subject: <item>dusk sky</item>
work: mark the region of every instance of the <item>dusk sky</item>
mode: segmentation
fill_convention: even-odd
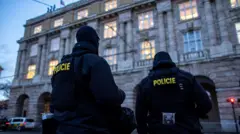
[[[36,17],[43,14],[47,12],[47,8],[46,6],[33,1],[34,0],[0,0],[0,19],[1,17],[0,26],[0,64],[4,69],[1,76],[0,77],[0,82],[3,82],[7,80],[12,80],[14,74],[16,61],[17,53],[19,46],[17,42],[16,41],[23,37],[24,33],[24,28],[23,26],[26,22],[26,20]],[[44,2],[50,5],[54,5],[55,4],[57,8],[63,7],[60,4],[60,0],[38,0]],[[64,0],[65,4],[66,5],[79,0]],[[0,98],[1,100],[1,96],[0,94]]]
[[[0,0],[0,13],[1,11],[0,18],[1,18],[0,25],[0,65],[3,66],[4,70],[1,77],[0,82],[5,80],[7,80],[2,78],[5,77],[14,75],[14,71],[16,62],[17,50],[18,52],[19,45],[15,42],[25,35],[24,34],[24,29],[23,25],[25,24],[28,19],[36,17],[43,14],[47,12],[47,8],[46,6],[33,1],[34,0]],[[44,2],[50,5],[56,4],[57,9],[58,8],[62,7],[60,4],[60,0],[38,0]],[[65,4],[66,5],[76,1],[78,0],[64,0]],[[10,77],[7,79],[11,79],[14,77]]]

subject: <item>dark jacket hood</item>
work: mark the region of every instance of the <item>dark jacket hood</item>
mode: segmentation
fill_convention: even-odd
[[[81,26],[77,32],[76,37],[77,42],[88,42],[93,45],[97,48],[99,47],[99,38],[97,33],[96,30],[91,27],[87,26],[82,26],[82,28]]]
[[[166,68],[164,69],[176,67],[176,65],[172,60],[170,56],[167,52],[159,52],[155,55],[153,63],[153,70],[160,68]]]
[[[98,47],[97,47],[94,45],[90,43],[85,41],[81,41],[81,42],[76,43],[72,51],[72,55],[76,55],[74,56],[80,55],[84,53],[90,53],[98,55]]]

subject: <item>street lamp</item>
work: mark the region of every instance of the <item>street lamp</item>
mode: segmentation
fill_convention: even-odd
[[[235,109],[234,105],[236,101],[236,99],[232,97],[231,97],[227,99],[227,102],[231,103],[233,112],[234,119],[235,123],[236,131],[237,134],[239,133],[238,128],[238,126],[236,116]]]

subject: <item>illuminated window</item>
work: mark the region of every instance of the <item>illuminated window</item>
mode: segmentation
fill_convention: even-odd
[[[55,38],[51,40],[51,46],[50,51],[55,51],[59,50],[60,42],[60,38],[58,37],[59,38]]]
[[[55,67],[58,63],[58,60],[53,60],[49,62],[49,66],[48,75],[52,75],[53,73],[53,71]]]
[[[230,0],[231,4],[231,7],[234,8],[239,7],[240,5],[240,0]]]
[[[105,2],[105,11],[107,11],[111,10],[115,8],[117,8],[117,0],[112,0]]]
[[[117,26],[116,21],[114,21],[112,22],[106,23],[104,26],[104,38],[111,38],[116,36],[117,32]]]
[[[180,20],[187,20],[191,19],[196,18],[198,17],[197,4],[196,0],[189,0],[189,1],[179,4],[180,16]]]
[[[153,40],[149,41],[145,41],[141,43],[141,60],[149,59],[153,59],[155,55],[155,41]]]
[[[41,25],[34,27],[34,34],[40,33],[42,30],[42,25]]]
[[[237,37],[240,44],[240,22],[235,24],[237,35]]]
[[[63,25],[63,18],[61,18],[54,21],[54,27],[58,27]]]
[[[36,44],[35,44],[31,46],[30,53],[31,58],[32,56],[36,56],[37,54],[37,49],[38,45]]]
[[[190,52],[195,52],[203,49],[201,37],[201,35],[200,31],[190,31],[192,32],[188,32],[184,34],[184,51],[185,53]]]
[[[77,14],[77,18],[78,20],[88,17],[88,10],[87,9],[85,10],[79,11]]]
[[[32,79],[35,75],[36,69],[36,65],[30,65],[28,66],[27,79]]]
[[[149,12],[147,12],[139,14],[138,18],[139,26],[139,30],[149,29],[150,28],[154,26],[153,16],[153,12],[151,11]]]
[[[117,58],[116,54],[117,52],[116,48],[107,48],[109,49],[105,49],[104,52],[104,56],[109,65],[112,65],[117,64]]]

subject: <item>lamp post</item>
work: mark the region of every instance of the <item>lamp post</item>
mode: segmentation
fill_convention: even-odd
[[[227,102],[231,103],[233,112],[234,119],[236,130],[236,134],[239,134],[238,126],[236,116],[235,109],[234,105],[236,100],[234,99],[236,98],[231,97],[227,99]]]

